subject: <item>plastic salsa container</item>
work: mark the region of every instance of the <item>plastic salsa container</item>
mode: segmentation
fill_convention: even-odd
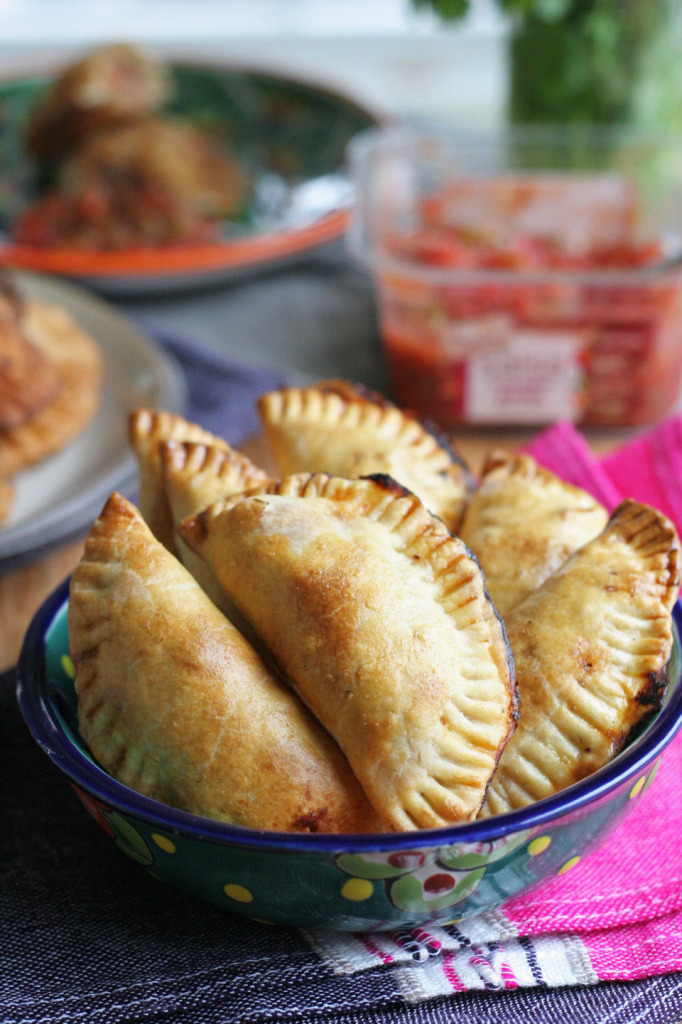
[[[666,414],[677,402],[682,374],[682,265],[675,262],[682,249],[682,149],[672,143],[603,135],[597,140],[527,130],[493,138],[384,131],[357,140],[349,153],[357,200],[350,228],[350,247],[372,269],[376,280],[381,334],[395,401],[445,425],[537,425],[565,418],[584,425],[623,426],[645,424]]]

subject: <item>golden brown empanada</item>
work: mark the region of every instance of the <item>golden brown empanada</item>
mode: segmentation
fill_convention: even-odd
[[[14,486],[11,480],[4,478],[0,478],[0,523],[4,522],[8,517],[12,509],[14,498]]]
[[[175,440],[200,442],[220,448],[228,448],[227,442],[194,423],[176,414],[146,409],[133,410],[129,417],[129,439],[137,460],[139,475],[139,507],[143,517],[156,537],[172,552],[176,552],[173,522],[169,501],[164,489],[159,445],[163,441]]]
[[[172,219],[161,235],[172,243],[174,229],[176,239],[182,230],[181,216],[185,213],[212,219],[234,216],[243,202],[246,192],[246,179],[242,168],[224,148],[217,135],[186,120],[166,114],[147,118],[88,136],[60,169],[60,187],[69,195],[103,194],[119,200],[121,207],[125,198],[140,221],[144,215],[143,198],[156,195],[159,199],[154,215],[148,217],[150,233],[156,229],[155,219],[161,220],[163,212]],[[112,241],[116,238],[115,225],[111,225]],[[173,223],[173,213],[178,213]]]
[[[24,299],[17,288],[15,282],[6,270],[0,266],[0,324],[9,323],[16,327],[20,326],[20,321],[25,305]]]
[[[412,494],[385,476],[355,480],[303,474],[224,500],[179,525],[179,533],[211,565],[221,584],[253,626],[303,700],[339,743],[367,795],[387,827],[403,830],[440,826],[474,817],[479,808],[499,755],[513,729],[516,711],[512,663],[502,623],[484,589],[482,572],[464,544]]]
[[[68,66],[60,73],[31,113],[27,130],[27,143],[30,153],[39,160],[54,159],[81,142],[84,138],[122,124],[132,123],[159,109],[171,92],[171,77],[168,69],[135,46],[123,43],[103,46]]]
[[[304,832],[348,832],[377,830],[381,826],[337,746],[292,693],[269,670],[178,561],[153,536],[134,506],[114,493],[90,531],[83,558],[72,577],[68,616],[71,655],[75,665],[80,732],[101,765],[122,783],[147,796],[199,815],[253,827]]]
[[[496,452],[489,456],[484,465],[479,486],[469,501],[459,533],[477,557],[485,574],[487,589],[503,618],[549,576],[575,551],[599,534],[608,521],[608,513],[590,494],[562,480],[526,454],[514,456]]]
[[[270,476],[245,455],[224,442],[219,446],[197,441],[162,440],[159,448],[164,486],[169,499],[174,521],[178,522],[199,511],[218,500],[270,482]]]
[[[342,380],[330,380],[305,388],[287,387],[264,394],[258,401],[258,409],[267,439],[280,472],[284,475],[300,472],[321,472],[353,478],[380,473],[389,475],[418,496],[426,507],[441,518],[452,531],[457,530],[474,481],[468,468],[443,437],[412,415],[401,410],[377,394]]]
[[[101,379],[101,355],[95,341],[60,307],[37,301],[28,301],[25,306],[22,318],[22,328],[28,340],[46,356],[56,369],[60,385],[54,398],[17,427],[0,431],[0,477],[11,475],[57,451],[83,431],[98,409]]]
[[[226,444],[224,448],[194,442],[164,441],[159,446],[163,487],[169,503],[174,526],[189,516],[204,509],[217,500],[269,482],[269,476],[246,456]],[[199,556],[176,534],[174,538],[178,556],[182,562],[222,611],[242,630],[244,625],[241,619],[236,620],[233,602],[228,599],[207,563]]]
[[[488,791],[483,816],[501,813],[536,801],[557,792],[600,768],[625,744],[635,728],[659,708],[667,680],[666,667],[672,644],[671,610],[677,598],[680,574],[680,544],[673,524],[657,511],[628,499],[617,507],[603,532],[568,559],[541,587],[529,595],[505,620],[515,660],[521,706],[518,728],[502,755]]]
[[[57,368],[47,355],[26,338],[19,323],[3,316],[0,309],[0,430],[12,429],[22,424],[55,397],[61,385],[61,381]]]

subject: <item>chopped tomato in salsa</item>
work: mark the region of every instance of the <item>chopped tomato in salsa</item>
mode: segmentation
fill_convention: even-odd
[[[469,230],[428,227],[411,234],[390,236],[386,241],[387,252],[404,260],[410,260],[424,266],[478,270],[506,270],[523,271],[556,270],[586,271],[604,269],[633,269],[661,259],[664,254],[659,242],[636,243],[621,241],[612,244],[596,245],[582,251],[573,252],[563,247],[559,241],[541,236],[519,235],[505,245],[493,243],[479,237]]]
[[[143,188],[108,190],[102,187],[92,187],[76,195],[56,191],[46,194],[20,216],[14,226],[14,239],[21,244],[44,247],[67,245],[97,249],[121,249],[130,247],[198,243],[217,239],[220,230],[216,222],[200,217],[175,197],[158,189]]]
[[[550,422],[558,417],[601,426],[642,424],[665,414],[677,398],[682,368],[682,276],[678,273],[637,275],[636,270],[661,262],[664,250],[657,239],[641,241],[634,234],[635,212],[630,191],[610,185],[609,204],[596,200],[588,211],[581,209],[581,193],[575,188],[565,210],[551,204],[560,184],[550,180],[535,194],[527,182],[520,191],[507,182],[497,193],[488,182],[483,195],[492,197],[492,215],[471,185],[454,188],[447,197],[427,197],[417,209],[422,225],[407,232],[387,231],[380,243],[389,262],[379,274],[380,320],[395,400],[450,428],[464,423],[517,424]],[[541,227],[535,232],[519,227],[533,223]],[[508,223],[501,215],[511,210]]]

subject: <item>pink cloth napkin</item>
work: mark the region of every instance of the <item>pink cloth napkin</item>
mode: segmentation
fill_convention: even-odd
[[[626,981],[682,970],[682,733],[663,756],[654,784],[644,792],[621,829],[569,873],[507,903],[499,910],[449,926],[420,928],[407,932],[358,936],[317,932],[306,933],[310,943],[331,968],[340,973],[354,973],[381,965],[394,971],[395,981],[405,998],[414,1002],[462,990],[594,984],[599,981]],[[674,418],[630,440],[604,458],[596,458],[584,437],[570,423],[562,422],[538,435],[526,450],[550,470],[594,494],[610,510],[625,496],[657,506],[682,529],[682,418]]]

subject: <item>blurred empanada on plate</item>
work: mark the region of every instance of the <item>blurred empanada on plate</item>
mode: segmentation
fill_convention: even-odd
[[[11,480],[6,478],[0,478],[0,523],[4,522],[9,516],[13,506],[14,498],[14,486]]]
[[[15,428],[0,430],[0,477],[11,475],[37,462],[59,450],[83,431],[97,411],[100,396],[102,361],[98,346],[88,333],[78,326],[71,316],[61,307],[35,300],[26,302],[21,321],[26,337],[54,366],[59,378],[59,386],[54,398]]]
[[[251,827],[304,832],[376,832],[381,826],[341,752],[293,693],[269,669],[172,554],[154,538],[135,507],[114,493],[90,531],[82,560],[71,578],[68,618],[71,655],[75,665],[80,733],[103,768],[124,784],[146,796],[199,815]]]
[[[262,639],[288,681],[339,744],[386,828],[402,830],[442,826],[476,816],[499,756],[515,724],[516,705],[513,666],[502,622],[485,591],[481,570],[463,543],[411,493],[385,476],[352,481],[322,474],[300,474],[219,502],[179,525],[180,534],[211,566],[221,584]]]
[[[14,322],[0,313],[0,430],[12,429],[22,424],[55,397],[62,383],[57,367],[47,355],[27,339],[18,321]]]
[[[452,531],[457,529],[474,482],[471,472],[446,439],[413,415],[403,411],[377,394],[343,380],[328,380],[306,388],[286,387],[264,394],[257,403],[265,434],[280,473],[286,475],[301,472],[323,472],[342,477],[356,478],[377,473],[387,474],[418,496],[427,508],[442,519]]]
[[[171,93],[172,79],[165,66],[134,45],[124,43],[103,46],[63,69],[30,114],[27,130],[27,145],[32,155],[39,160],[53,160],[92,134],[126,123],[134,122],[159,109]]]
[[[514,609],[505,621],[515,661],[520,701],[519,726],[502,755],[489,789],[482,815],[497,814],[535,802],[557,792],[598,770],[622,748],[634,731],[659,708],[667,682],[666,666],[672,649],[672,608],[677,598],[680,579],[680,544],[673,524],[654,508],[629,500],[617,507],[603,532],[569,558],[547,581]]]

